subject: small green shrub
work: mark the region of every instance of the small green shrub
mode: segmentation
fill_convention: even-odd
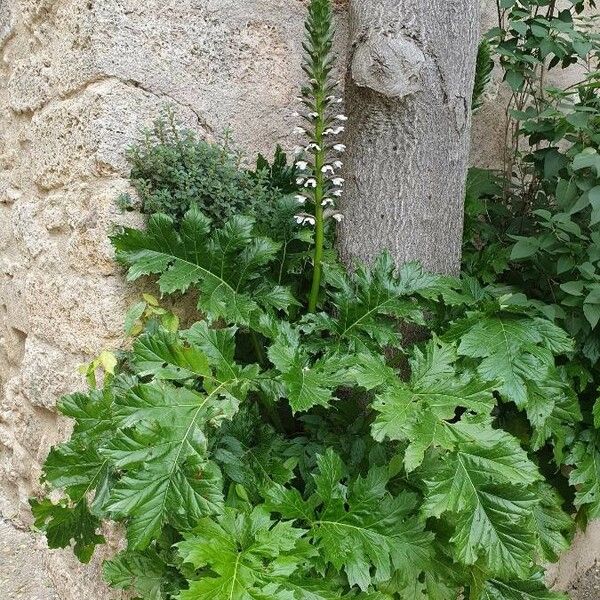
[[[253,214],[265,220],[281,196],[295,191],[293,166],[287,167],[284,153],[279,148],[272,166],[260,155],[255,172],[242,168],[240,156],[232,151],[227,140],[220,143],[212,143],[199,139],[195,133],[177,126],[173,114],[169,112],[163,118],[156,121],[152,130],[147,132],[143,142],[131,148],[127,154],[131,169],[131,181],[139,197],[141,212],[148,214],[163,213],[180,220],[194,205],[217,224],[221,224],[236,213]]]

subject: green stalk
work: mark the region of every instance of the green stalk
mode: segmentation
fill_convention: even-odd
[[[285,432],[285,428],[277,409],[277,405],[258,390],[257,394],[259,402],[274,427],[281,432]],[[260,365],[264,368],[267,364],[267,357],[264,348],[255,332],[251,330],[250,336],[257,359]]]
[[[323,132],[324,128],[324,118],[322,102],[322,90],[319,98],[317,98],[317,111],[319,114],[316,125],[315,136],[316,142],[320,148],[315,157],[315,178],[317,183],[314,194],[315,208],[315,236],[314,259],[312,283],[309,301],[309,312],[314,312],[317,305],[321,282],[322,272],[322,265],[324,245],[324,219],[322,201],[325,196],[324,191],[325,184],[322,169],[325,163],[326,155]]]

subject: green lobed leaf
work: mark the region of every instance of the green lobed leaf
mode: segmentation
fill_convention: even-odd
[[[187,291],[192,285],[200,290],[198,308],[206,313],[211,320],[222,318],[230,322],[247,324],[254,313],[261,310],[285,309],[296,303],[290,292],[268,281],[268,266],[276,257],[280,245],[267,238],[255,237],[252,233],[254,222],[251,218],[237,215],[232,217],[219,231],[212,231],[210,221],[194,206],[186,213],[177,230],[174,220],[166,215],[156,214],[151,217],[146,231],[127,228],[111,238],[116,251],[117,260],[128,267],[128,280],[135,280],[144,275],[159,275],[158,282],[161,292],[169,294]]]
[[[34,527],[45,531],[49,548],[65,548],[73,544],[73,552],[81,562],[86,563],[90,561],[96,545],[105,543],[104,537],[96,533],[100,526],[100,520],[92,515],[89,511],[86,499],[81,500],[73,506],[69,506],[66,502],[53,503],[50,499],[37,500],[33,499],[30,503],[34,519]]]
[[[406,450],[404,459],[406,470],[410,472],[420,465],[428,448],[438,446],[451,449],[455,441],[451,424],[459,410],[467,410],[471,414],[478,414],[488,418],[494,405],[493,385],[482,383],[467,373],[460,376],[455,372],[456,350],[452,345],[435,340],[427,344],[424,353],[416,349],[411,360],[411,380],[405,384],[397,377],[387,375],[387,383],[376,398],[373,407],[378,413],[372,427],[372,435],[378,442],[387,437],[392,440],[408,440],[409,444]],[[380,383],[385,375],[374,361],[364,361],[360,380],[364,383]],[[375,368],[379,369],[381,381],[377,381]]]

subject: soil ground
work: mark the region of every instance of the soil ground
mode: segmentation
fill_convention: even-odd
[[[571,600],[600,600],[600,564],[596,562],[596,565],[585,574],[576,582],[573,585],[569,593]]]

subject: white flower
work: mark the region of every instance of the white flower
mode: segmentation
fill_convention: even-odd
[[[333,185],[338,186],[342,186],[345,181],[345,179],[340,177],[336,177],[338,178],[333,178],[332,181]]]
[[[321,170],[323,172],[321,173],[326,173],[331,172],[329,173],[334,174],[334,170],[333,166],[329,165],[324,165]]]
[[[334,103],[340,103],[342,102],[342,98],[337,98],[336,96],[332,95],[331,95],[327,97],[327,99],[328,101]]]
[[[306,130],[303,128],[299,126],[298,126],[294,128],[292,133],[296,135],[305,134],[306,134]]]
[[[298,225],[314,225],[316,221],[314,216],[307,213],[302,213],[294,215],[294,219]]]
[[[342,190],[337,189],[339,190],[334,190],[330,192],[329,193],[334,196],[338,197],[342,196]]]
[[[321,203],[322,207],[323,205],[324,207],[329,205],[332,206],[334,205],[334,202],[332,198],[324,198]]]
[[[296,201],[300,204],[305,204],[307,199],[305,196],[299,194],[295,196]]]
[[[308,165],[307,161],[300,160],[295,163],[296,167],[300,170],[306,170]]]
[[[345,131],[345,127],[341,126],[339,126],[332,130],[334,135],[338,135],[343,132]]]
[[[348,119],[349,118],[345,115],[341,114],[337,115],[336,115],[335,119],[341,121],[347,121]]]
[[[296,179],[296,184],[298,185],[302,185],[304,183],[305,179],[305,178],[300,177]]]
[[[323,133],[324,137],[325,136],[331,135],[335,133],[335,130],[332,128],[327,128]]]
[[[319,113],[317,112],[312,112],[307,115],[315,120],[319,115]]]
[[[347,149],[346,145],[342,144],[337,144],[333,146],[333,149],[339,152],[343,152]]]
[[[332,215],[332,217],[335,221],[340,222],[342,221],[344,217],[342,213],[336,213]]]
[[[304,185],[304,187],[310,187],[315,188],[317,185],[317,183],[315,179],[314,178],[311,178],[307,179]]]
[[[339,169],[343,166],[343,162],[339,160],[337,160],[333,162],[333,166],[337,169]]]
[[[310,143],[306,148],[307,151],[313,150],[320,151],[321,149],[319,145],[315,143]]]

